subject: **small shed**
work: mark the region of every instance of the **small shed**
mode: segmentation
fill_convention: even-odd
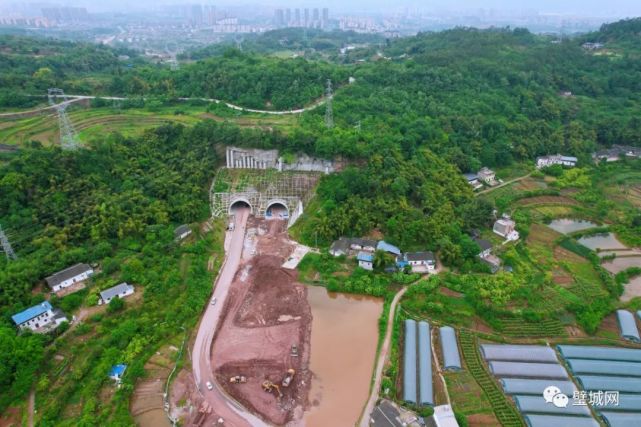
[[[119,364],[112,366],[112,367],[109,372],[109,378],[119,383],[121,380],[128,365],[124,364]]]
[[[405,320],[404,351],[403,378],[403,401],[411,403],[417,403],[417,368],[416,321],[409,319]]]
[[[641,342],[641,340],[634,316],[631,312],[624,310],[617,310],[617,319],[621,334],[622,337],[627,340],[638,343]]]
[[[362,251],[358,253],[357,258],[359,267],[360,267],[366,270],[373,270],[373,262],[374,256],[370,253]]]
[[[456,332],[452,327],[448,326],[440,327],[440,340],[443,357],[443,367],[447,370],[458,370],[462,369],[458,345],[457,344]]]

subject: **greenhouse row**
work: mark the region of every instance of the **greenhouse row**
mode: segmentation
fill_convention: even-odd
[[[622,337],[627,340],[638,343],[641,342],[641,339],[634,316],[631,312],[624,310],[617,310],[616,314],[618,323]]]
[[[457,343],[456,332],[452,327],[446,326],[440,328],[440,338],[441,348],[443,355],[443,366],[445,370],[458,370],[462,369],[461,360]]]
[[[561,426],[568,427],[598,427],[599,423],[593,418],[589,408],[585,406],[572,405],[571,401],[577,388],[570,379],[568,373],[560,362],[554,349],[546,346],[523,345],[481,344],[481,353],[487,362],[490,372],[499,379],[505,393],[513,398],[515,404],[528,426],[535,427]],[[553,394],[545,397],[544,391],[552,387],[558,388]],[[558,403],[561,398],[565,399],[565,405]]]
[[[428,323],[423,321],[419,322],[417,327],[417,322],[408,318],[405,322],[404,370],[403,381],[403,398],[406,402],[413,403],[418,403],[422,405],[433,405],[432,360],[430,333],[430,328]]]
[[[592,405],[594,410],[601,416],[606,424],[611,427],[623,427],[641,425],[641,349],[635,349],[611,347],[589,346],[559,345],[558,350],[578,384],[588,392],[597,393],[606,392],[611,395],[616,394],[618,400],[614,401],[605,399]]]

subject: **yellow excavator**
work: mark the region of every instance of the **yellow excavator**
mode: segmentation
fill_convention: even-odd
[[[283,379],[281,384],[282,386],[283,387],[287,387],[291,384],[291,380],[292,381],[296,371],[294,369],[290,368],[290,370],[289,368],[286,375]]]
[[[277,397],[280,401],[283,395],[281,391],[279,386],[268,380],[266,380],[262,383],[262,387],[264,391],[270,393],[274,391],[276,391],[277,395]]]

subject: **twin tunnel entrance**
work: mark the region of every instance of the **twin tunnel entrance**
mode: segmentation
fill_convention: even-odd
[[[285,202],[281,200],[273,200],[268,202],[265,211],[264,215],[266,219],[288,219],[290,214],[289,210]],[[232,215],[239,209],[249,209],[251,214],[257,214],[256,210],[246,198],[242,198],[231,201],[229,208],[229,214]]]

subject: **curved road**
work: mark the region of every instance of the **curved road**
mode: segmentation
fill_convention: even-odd
[[[213,296],[218,300],[215,305],[208,304],[202,317],[197,334],[192,353],[192,364],[195,383],[204,399],[211,405],[216,416],[224,418],[224,426],[243,427],[267,427],[268,425],[245,409],[224,392],[218,385],[214,378],[211,360],[211,350],[215,331],[221,318],[222,310],[235,274],[238,268],[242,253],[247,219],[249,215],[249,209],[238,209],[234,220],[235,226],[233,231],[227,233],[225,245],[226,255],[223,265],[215,282]],[[206,384],[209,380],[214,386],[213,390],[208,390]]]
[[[213,98],[204,98],[182,97],[178,100],[185,101],[196,100],[208,102],[213,102],[217,104],[222,103],[229,108],[239,111],[264,114],[277,115],[299,114],[308,111],[310,111],[325,103],[325,98],[318,99],[308,106],[300,109],[278,111],[253,109],[240,106],[217,99]],[[18,114],[32,114],[56,108],[56,106],[64,104],[69,104],[81,100],[101,98],[107,100],[126,100],[126,97],[99,96],[79,95],[65,95],[68,100],[62,103],[52,106],[43,107],[36,109],[23,111],[0,113],[0,118],[4,116],[14,116]]]
[[[368,401],[361,415],[358,425],[361,427],[369,427],[370,415],[373,411],[379,396],[379,392],[381,385],[383,369],[388,358],[388,355],[391,342],[391,337],[396,307],[401,298],[409,287],[404,287],[395,295],[390,305],[388,320],[386,330],[386,335],[377,360],[374,381]]]

